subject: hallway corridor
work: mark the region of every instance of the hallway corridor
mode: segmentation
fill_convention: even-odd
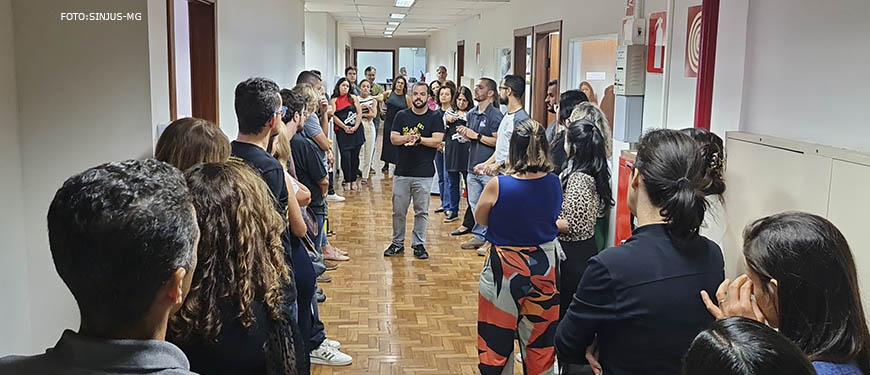
[[[468,236],[454,237],[449,234],[460,222],[443,223],[443,215],[431,213],[426,244],[431,257],[427,260],[416,260],[406,245],[405,255],[387,259],[381,254],[389,244],[391,228],[391,181],[378,173],[372,177],[372,185],[356,192],[340,192],[348,199],[344,202],[330,204],[331,226],[339,235],[330,238],[331,243],[350,253],[351,260],[340,264],[339,269],[327,273],[334,281],[321,285],[329,299],[319,307],[329,337],[340,341],[344,352],[354,357],[353,365],[344,367],[312,366],[312,374],[477,374],[476,332],[478,279],[484,259],[471,250],[461,250],[459,245]],[[433,195],[431,207],[437,207],[438,197]],[[407,234],[409,239],[412,221],[409,217]]]

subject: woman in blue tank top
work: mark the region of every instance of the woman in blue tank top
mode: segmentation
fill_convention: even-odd
[[[508,175],[491,180],[482,193],[475,216],[480,224],[489,226],[486,238],[492,245],[481,274],[479,287],[478,334],[479,369],[482,374],[513,373],[512,365],[513,338],[518,335],[525,374],[552,374],[555,359],[554,340],[555,326],[559,317],[559,296],[556,285],[557,222],[562,202],[562,191],[559,178],[550,172],[553,167],[544,128],[536,121],[526,120],[518,123],[510,139]]]

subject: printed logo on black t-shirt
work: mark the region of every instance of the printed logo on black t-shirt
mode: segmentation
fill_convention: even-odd
[[[402,128],[402,134],[403,136],[414,135],[420,136],[422,131],[426,128],[425,127],[422,123],[419,123],[415,126],[407,126]]]

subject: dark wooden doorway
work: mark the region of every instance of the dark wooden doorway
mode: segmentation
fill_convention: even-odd
[[[187,0],[188,28],[187,32],[188,38],[190,65],[190,72],[176,72],[176,44],[175,15],[175,0],[167,0],[168,35],[169,55],[170,105],[170,114],[171,120],[178,119],[177,74],[190,74],[190,85],[191,105],[190,112],[192,116],[219,123],[218,108],[217,65],[216,48],[216,10],[214,0]]]
[[[345,67],[352,66],[350,65],[356,66],[356,64],[352,62],[351,47],[346,45],[345,48]],[[359,79],[359,74],[360,72],[358,71],[358,77]],[[360,70],[359,69],[357,66],[357,70]]]
[[[457,57],[455,82],[459,85],[461,85],[461,77],[464,76],[465,58],[465,41],[463,40],[457,42]]]
[[[562,21],[555,21],[549,23],[538,25],[534,27],[535,46],[533,79],[530,92],[531,108],[530,114],[532,118],[542,124],[548,124],[557,118],[548,112],[545,99],[548,82],[552,80],[558,80],[560,73],[561,51],[561,35]]]

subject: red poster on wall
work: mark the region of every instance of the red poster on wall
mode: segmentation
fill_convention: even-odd
[[[685,72],[685,76],[695,78],[698,76],[698,71],[700,56],[701,32],[702,5],[699,5],[688,8],[687,34],[686,47]]]
[[[648,36],[647,73],[663,73],[665,53],[666,21],[667,12],[650,13],[649,20]]]

